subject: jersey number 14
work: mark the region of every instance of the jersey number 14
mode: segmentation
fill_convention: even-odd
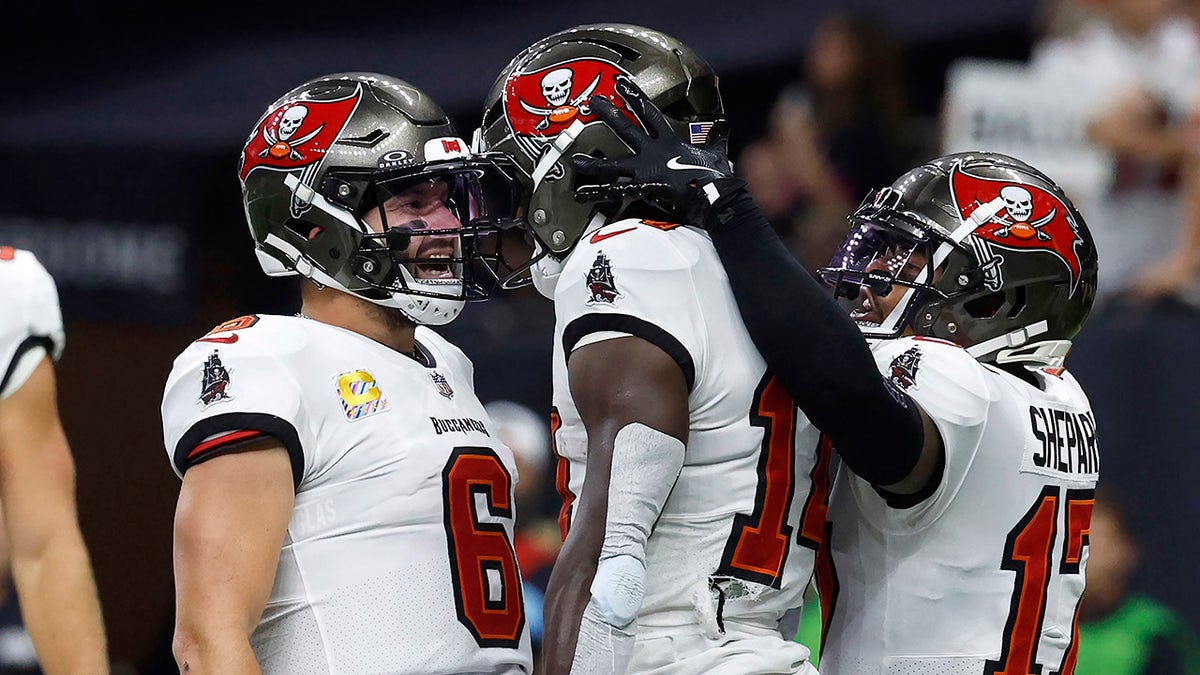
[[[796,406],[778,379],[768,374],[758,388],[750,415],[750,423],[764,430],[757,471],[759,476],[753,512],[737,514],[734,518],[731,535],[727,542],[719,573],[777,588],[781,587],[794,527],[787,522],[795,490],[795,439],[797,419]],[[831,443],[823,435],[819,440],[814,464],[809,473],[810,489],[799,519],[796,543],[817,552],[819,567],[827,550],[824,546],[829,492],[829,469],[832,452]]]

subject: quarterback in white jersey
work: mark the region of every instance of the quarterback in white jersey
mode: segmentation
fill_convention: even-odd
[[[533,659],[518,567],[513,548],[515,463],[474,393],[474,367],[463,353],[428,327],[453,321],[468,299],[487,298],[471,273],[488,262],[478,248],[496,231],[484,181],[498,176],[495,162],[469,154],[441,109],[409,83],[379,73],[334,73],[304,82],[267,107],[243,148],[240,171],[247,219],[264,272],[305,276],[300,315],[247,315],[219,325],[187,347],[175,362],[162,401],[165,450],[182,483],[175,522],[176,622],[174,653],[182,673],[530,673]]]
[[[57,289],[52,277],[31,252],[0,245],[0,503],[4,511],[4,530],[0,537],[5,574],[11,574],[21,606],[22,622],[36,653],[36,666],[47,672],[108,673],[104,626],[88,553],[78,525],[73,456],[58,413],[56,373],[53,365],[63,353],[65,336]]]
[[[481,404],[473,393],[473,366],[461,351],[425,327],[417,328],[415,342],[420,359],[407,358],[375,340],[343,328],[300,317],[253,315],[230,321],[190,345],[176,360],[163,399],[165,446],[180,477],[191,467],[262,436],[282,441],[291,461],[295,498],[271,592],[251,641],[264,671],[281,673],[454,672],[495,672],[524,663],[521,647],[528,648],[518,571],[511,546],[513,521],[512,488],[517,478],[511,451],[494,437]]]

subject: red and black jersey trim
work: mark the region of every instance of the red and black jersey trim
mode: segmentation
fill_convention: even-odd
[[[562,337],[565,359],[569,360],[570,354],[578,342],[591,333],[607,331],[627,333],[645,340],[659,347],[678,364],[683,374],[689,392],[693,389],[695,380],[695,366],[691,355],[678,339],[659,326],[629,315],[603,313],[605,314],[587,314],[576,319],[566,326]]]
[[[175,465],[182,474],[191,466],[220,455],[236,451],[247,443],[267,437],[272,437],[282,443],[289,455],[292,470],[294,486],[298,488],[303,475],[304,463],[303,449],[294,426],[288,421],[276,416],[260,413],[232,412],[205,418],[197,422],[184,433],[174,449],[173,456]]]
[[[54,347],[53,340],[47,336],[30,336],[21,342],[18,346],[12,358],[6,368],[2,378],[0,378],[0,391],[4,391],[15,372],[16,366],[24,354],[34,348],[42,347],[48,356],[54,354]]]

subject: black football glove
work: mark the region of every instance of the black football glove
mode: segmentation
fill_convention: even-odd
[[[601,183],[579,187],[574,197],[580,202],[618,202],[626,200],[640,200],[684,216],[689,224],[704,226],[711,221],[714,204],[722,197],[744,189],[746,183],[735,176],[719,139],[715,139],[707,148],[698,148],[681,141],[661,112],[629,77],[617,75],[615,88],[628,107],[641,121],[645,129],[639,128],[621,113],[619,109],[603,96],[592,96],[589,101],[592,112],[634,151],[632,156],[614,160],[601,159],[581,153],[573,154],[572,163],[577,176]]]

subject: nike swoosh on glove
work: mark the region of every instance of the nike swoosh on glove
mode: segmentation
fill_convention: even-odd
[[[678,137],[662,113],[629,77],[617,75],[615,89],[645,128],[640,128],[632,122],[607,98],[597,95],[589,100],[592,112],[634,151],[632,156],[613,160],[603,159],[580,153],[572,155],[572,164],[577,176],[598,182],[576,188],[575,197],[580,202],[620,202],[626,200],[641,200],[685,217],[688,223],[703,226],[707,213],[721,196],[745,187],[745,182],[735,176],[726,154],[718,150],[719,145],[701,148],[687,144]]]

